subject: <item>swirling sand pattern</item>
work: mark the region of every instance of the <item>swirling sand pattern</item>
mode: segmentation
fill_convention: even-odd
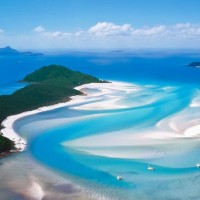
[[[185,88],[179,86],[161,87],[155,85],[147,86],[142,86],[130,84],[112,83],[108,84],[93,84],[78,87],[88,95],[80,97],[79,103],[72,101],[68,107],[62,108],[22,119],[15,123],[15,129],[28,140],[29,145],[28,150],[32,156],[47,166],[62,173],[70,175],[74,182],[81,184],[93,192],[95,199],[139,199],[185,199],[194,198],[198,199],[198,192],[200,188],[200,179],[199,175],[200,171],[197,169],[196,164],[200,160],[199,139],[198,134],[190,136],[187,131],[193,126],[196,126],[197,121],[199,108],[192,106],[191,102],[196,94],[195,90],[189,87]],[[151,171],[147,170],[148,165],[152,165],[157,170]],[[119,181],[115,178],[119,175],[123,177],[123,181]]]

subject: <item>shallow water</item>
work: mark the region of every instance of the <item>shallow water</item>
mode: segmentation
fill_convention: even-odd
[[[84,70],[108,79],[130,82],[124,85],[89,88],[84,89],[88,94],[84,99],[83,103],[73,103],[66,107],[61,108],[26,117],[17,121],[14,125],[15,130],[28,141],[28,147],[24,153],[7,158],[2,161],[1,172],[5,173],[17,165],[17,173],[12,174],[11,182],[16,183],[22,180],[21,185],[28,187],[34,182],[40,186],[34,185],[35,191],[48,199],[53,199],[62,188],[64,192],[56,199],[63,199],[67,198],[74,199],[151,199],[198,199],[200,188],[200,170],[196,167],[196,163],[200,162],[199,137],[185,137],[184,132],[190,127],[199,123],[200,108],[198,104],[199,94],[199,88],[198,84],[200,73],[197,69],[191,69],[185,66],[188,62],[198,58],[198,54],[183,54],[179,55],[154,54],[149,57],[145,54],[108,54],[101,54],[87,54],[60,56],[52,56],[51,60],[58,60],[62,63],[66,62],[73,63],[78,69],[89,63]],[[8,200],[8,194],[23,199],[29,198],[25,192],[13,186],[5,176],[1,174],[5,181],[0,186],[0,191]],[[149,165],[155,167],[155,171],[146,170]],[[115,178],[119,175],[123,177],[123,181],[119,181]],[[48,188],[48,185],[54,188],[52,194]],[[191,107],[194,100],[196,107]],[[79,67],[82,60],[83,66]]]
[[[195,166],[199,159],[199,138],[186,138],[182,137],[178,134],[161,127],[159,131],[157,125],[160,120],[169,120],[178,113],[182,112],[190,105],[192,97],[195,95],[194,89],[190,87],[186,88],[175,86],[169,88],[154,86],[142,86],[130,85],[127,87],[115,90],[111,89],[108,93],[103,95],[97,91],[98,101],[92,101],[93,96],[88,96],[89,103],[76,104],[60,109],[40,114],[22,119],[15,123],[15,127],[16,131],[23,135],[29,142],[29,146],[27,150],[36,160],[56,171],[64,173],[71,176],[71,180],[75,183],[81,183],[89,190],[100,195],[103,193],[106,197],[116,199],[135,199],[139,198],[144,199],[167,198],[173,198],[175,193],[169,194],[174,186],[174,181],[178,179],[183,180],[187,186],[193,180],[199,181],[198,176],[200,172]],[[117,96],[118,100],[112,109],[102,106]],[[157,169],[154,171],[148,171],[147,168],[149,164]],[[120,182],[115,178],[119,175],[123,176],[124,180]],[[177,190],[181,199],[186,198],[180,190]],[[159,189],[159,193],[152,194],[148,198],[148,194]],[[151,137],[152,133],[157,133],[161,139],[157,138],[157,134]],[[166,197],[160,190],[166,191]],[[169,136],[163,138],[162,134]],[[100,198],[97,194],[97,199]],[[144,104],[145,101],[149,103]],[[178,137],[171,137],[173,135]]]

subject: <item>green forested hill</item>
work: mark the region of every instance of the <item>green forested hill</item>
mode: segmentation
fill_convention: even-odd
[[[57,103],[67,101],[70,99],[70,96],[81,94],[81,92],[74,89],[74,87],[83,84],[96,82],[94,83],[100,83],[105,81],[100,80],[95,77],[85,74],[79,72],[73,71],[63,66],[53,65],[49,66],[45,66],[26,76],[22,81],[31,83],[30,85],[17,91],[11,95],[4,95],[0,96],[0,123],[8,116],[26,111],[35,109],[42,106],[46,106]],[[8,150],[13,146],[7,144],[11,144],[10,141],[1,136],[0,137],[0,152]]]
[[[95,77],[75,71],[65,67],[56,65],[49,65],[51,66],[46,66],[26,76],[23,80],[23,81],[28,82],[42,82],[57,79],[57,81],[66,81],[64,82],[71,86],[75,86],[88,83],[97,82],[103,82],[101,81]]]

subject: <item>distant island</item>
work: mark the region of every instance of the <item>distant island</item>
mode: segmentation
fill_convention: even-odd
[[[47,106],[58,103],[63,102],[69,101],[71,96],[83,94],[79,91],[74,89],[74,87],[84,84],[93,83],[104,83],[108,81],[101,80],[93,76],[89,75],[76,71],[70,69],[63,66],[57,65],[49,65],[41,68],[28,75],[21,81],[30,83],[30,85],[18,90],[10,95],[4,95],[0,96],[0,125],[3,120],[9,116],[36,109],[43,106]],[[6,138],[0,134],[0,153],[5,152],[10,150],[14,148],[14,142]]]
[[[25,52],[21,52],[14,49],[9,46],[7,46],[3,48],[0,48],[0,56],[10,56],[21,55],[36,56],[40,56],[44,54],[38,53],[34,53],[29,51]]]
[[[193,67],[200,68],[200,62],[193,62],[188,65],[189,67]]]

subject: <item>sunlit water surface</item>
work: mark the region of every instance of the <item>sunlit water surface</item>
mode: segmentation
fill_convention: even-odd
[[[96,69],[92,69],[93,74],[111,80],[126,81],[122,84],[115,83],[102,86],[88,87],[83,90],[89,95],[81,97],[81,103],[73,102],[65,107],[22,118],[15,123],[14,127],[17,132],[28,141],[28,146],[25,152],[3,159],[0,168],[1,183],[0,192],[4,199],[42,199],[42,197],[49,199],[77,199],[181,199],[198,199],[200,188],[200,170],[195,166],[200,160],[200,141],[197,133],[193,136],[187,136],[189,128],[199,124],[200,120],[199,88],[198,84],[200,73],[197,69],[190,69],[183,64],[198,58],[198,54],[188,56],[184,55],[173,56],[157,55],[149,58],[145,55],[138,58],[128,55],[121,55],[121,59],[116,55],[107,56],[94,54],[90,59]],[[118,181],[116,176],[122,176],[124,181]],[[153,171],[148,170],[148,165],[157,169]],[[105,76],[99,71],[101,66]],[[80,60],[85,57],[81,55]],[[109,73],[107,71],[110,66]]]

